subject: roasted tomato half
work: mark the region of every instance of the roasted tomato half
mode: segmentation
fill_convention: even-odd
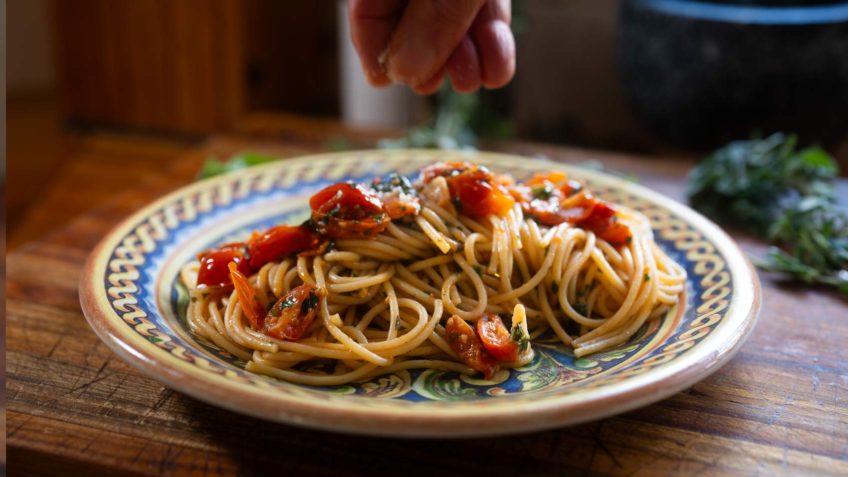
[[[600,238],[616,246],[620,246],[629,243],[632,238],[631,232],[627,226],[618,221],[615,210],[608,204],[598,200],[587,217],[576,223],[577,226],[593,232]]]
[[[310,284],[305,284],[293,289],[287,294],[281,298],[269,309],[264,321],[264,332],[270,336],[285,340],[295,341],[300,339],[308,329],[316,317],[323,291]]]
[[[330,238],[372,238],[384,230],[391,220],[384,210],[382,203],[375,193],[358,184],[340,183],[328,187],[313,195],[309,202],[312,210],[312,220],[318,232]]]
[[[466,365],[482,373],[486,379],[491,379],[494,374],[498,369],[498,365],[496,361],[488,352],[472,327],[466,322],[458,316],[454,315],[447,321],[446,328],[446,339],[451,348]]]
[[[238,270],[248,276],[251,272],[248,258],[246,245],[242,243],[230,243],[215,249],[202,252],[198,256],[200,264],[196,285],[201,288],[209,288],[223,290],[231,288],[233,284],[230,278],[229,263],[235,263]]]
[[[492,357],[498,361],[512,362],[517,360],[519,356],[519,345],[511,336],[509,331],[497,315],[486,313],[476,322],[476,330],[486,350]]]
[[[421,180],[427,183],[437,177],[445,177],[450,191],[452,201],[458,212],[473,218],[481,218],[491,214],[502,216],[508,213],[516,202],[507,189],[513,182],[509,177],[497,176],[484,167],[468,162],[440,162],[432,165],[422,170]]]
[[[320,245],[320,236],[303,226],[280,225],[272,228],[261,234],[255,234],[248,243],[249,259],[250,268],[254,271],[258,271],[265,264],[274,261],[280,260],[292,254],[315,249]]]

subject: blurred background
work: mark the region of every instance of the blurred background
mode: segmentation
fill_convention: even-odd
[[[848,2],[787,0],[744,1],[630,0],[516,0],[513,4],[518,53],[517,75],[509,87],[464,98],[446,91],[429,98],[416,97],[400,85],[378,90],[366,84],[349,40],[344,1],[284,2],[268,0],[7,0],[7,223],[12,247],[43,227],[26,212],[39,197],[32,191],[68,166],[68,159],[90,135],[105,132],[127,140],[145,139],[127,161],[168,160],[215,133],[259,134],[274,140],[305,139],[333,148],[413,145],[486,148],[487,141],[517,140],[547,142],[651,155],[698,156],[729,141],[779,130],[798,133],[802,143],[824,145],[848,171]],[[67,201],[68,217],[83,210],[86,202]],[[424,134],[403,136],[409,127],[429,125]],[[444,118],[442,130],[434,126],[433,116]]]

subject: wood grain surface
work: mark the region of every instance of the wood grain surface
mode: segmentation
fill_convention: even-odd
[[[100,151],[110,147],[115,156],[78,154],[74,158],[76,175],[56,178],[37,209],[43,220],[62,219],[63,191],[82,190],[92,210],[7,254],[7,440],[9,475],[74,475],[401,475],[728,475],[847,475],[848,465],[848,301],[832,292],[783,283],[774,276],[763,275],[763,307],[760,322],[747,343],[728,365],[695,386],[657,404],[589,424],[539,433],[497,438],[461,440],[415,440],[370,438],[328,433],[275,424],[216,408],[171,390],[135,371],[106,348],[89,328],[78,306],[77,286],[84,259],[97,242],[119,220],[160,195],[192,181],[201,162],[211,154],[222,156],[246,148],[292,155],[321,149],[317,143],[261,143],[239,138],[213,138],[201,148],[171,161],[153,160],[142,166],[121,167],[124,147],[139,152],[137,143],[107,136],[88,139],[87,147]],[[512,143],[496,147],[530,155],[541,154],[568,162],[599,161],[612,170],[636,175],[642,183],[681,201],[685,174],[693,162],[685,160],[631,157],[597,152]],[[735,233],[746,251],[761,252],[764,245]]]

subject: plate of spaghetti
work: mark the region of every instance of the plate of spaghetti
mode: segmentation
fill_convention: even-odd
[[[573,424],[626,411],[662,399],[698,382],[730,359],[753,328],[759,309],[759,282],[742,252],[720,228],[682,204],[620,178],[545,160],[487,153],[404,150],[344,152],[291,159],[202,181],[173,192],[125,220],[104,238],[89,258],[80,286],[81,304],[91,327],[112,350],[146,374],[196,398],[239,412],[281,422],[336,431],[379,435],[456,437],[516,433]]]

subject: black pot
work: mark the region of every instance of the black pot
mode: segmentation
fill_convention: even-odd
[[[624,91],[636,112],[647,126],[667,141],[686,147],[702,149],[712,148],[732,139],[748,137],[752,132],[767,133],[778,130],[798,133],[805,142],[829,143],[848,135],[848,2],[804,1],[759,1],[623,0],[620,14],[617,43],[618,64]]]

